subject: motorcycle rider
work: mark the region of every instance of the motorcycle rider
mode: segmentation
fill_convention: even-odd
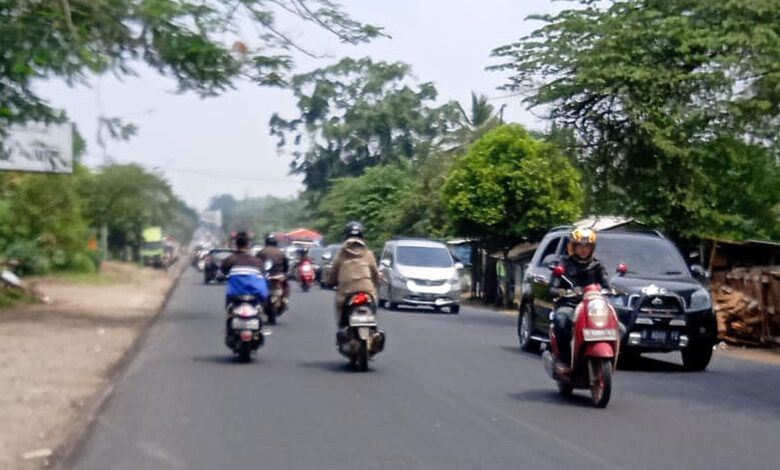
[[[361,222],[353,221],[347,224],[344,231],[344,244],[334,259],[331,271],[327,283],[332,286],[337,286],[336,305],[336,321],[340,334],[347,325],[347,320],[344,316],[344,305],[349,296],[362,291],[371,295],[375,304],[377,297],[377,289],[380,280],[380,276],[374,255],[368,248],[364,239],[363,228]]]
[[[576,228],[571,233],[567,247],[567,255],[562,262],[565,272],[563,276],[553,278],[550,288],[556,306],[553,319],[553,326],[559,355],[558,359],[567,369],[571,363],[571,335],[573,324],[574,310],[582,297],[569,295],[572,289],[585,287],[592,284],[601,285],[604,289],[609,289],[609,281],[605,269],[594,256],[597,237],[596,231],[586,228]],[[571,285],[563,277],[571,281],[575,285]]]
[[[289,299],[290,287],[287,279],[289,268],[289,262],[282,249],[278,248],[278,241],[276,237],[273,233],[268,233],[265,238],[265,245],[257,255],[263,266],[270,261],[271,267],[267,273],[268,275],[283,274],[285,279],[282,281],[283,297],[285,302]]]
[[[263,302],[268,298],[269,293],[268,284],[262,272],[263,266],[260,260],[247,252],[249,247],[249,237],[246,232],[237,232],[235,239],[236,251],[223,261],[220,268],[222,273],[227,277],[226,307],[228,312],[230,306],[236,297],[244,295],[255,295],[259,304]]]

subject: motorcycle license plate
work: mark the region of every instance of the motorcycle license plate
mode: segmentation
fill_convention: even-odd
[[[372,326],[376,325],[376,315],[351,315],[349,318],[349,322],[350,326],[359,326],[363,325]]]
[[[281,289],[276,289],[272,290],[272,296],[275,297],[281,297],[283,294],[283,290]]]
[[[255,319],[245,320],[237,318],[232,319],[232,325],[233,329],[240,330],[257,330],[260,328],[260,324],[259,319]]]

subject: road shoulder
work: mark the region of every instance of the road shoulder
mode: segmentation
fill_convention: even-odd
[[[4,425],[0,431],[0,468],[26,469],[47,466],[70,446],[86,428],[94,412],[109,393],[112,381],[150,323],[162,309],[181,271],[180,267],[172,268],[167,272],[118,263],[104,263],[100,282],[81,282],[56,278],[36,279],[36,288],[52,299],[49,303],[0,310],[0,383],[7,384],[0,401],[0,415],[4,416]]]

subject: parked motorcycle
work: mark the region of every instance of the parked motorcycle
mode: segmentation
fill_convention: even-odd
[[[552,273],[570,284],[573,288],[568,290],[566,296],[572,298],[583,296],[575,311],[572,330],[571,362],[567,367],[555,359],[560,356],[552,323],[549,330],[550,346],[552,351],[548,350],[543,353],[543,362],[546,372],[557,382],[560,393],[565,396],[571,395],[573,389],[589,389],[594,406],[601,408],[606,407],[611,397],[612,385],[612,374],[615,369],[619,348],[620,326],[615,309],[609,303],[606,296],[609,292],[596,285],[587,286],[584,290],[574,289],[574,284],[566,278],[564,266],[557,266]]]
[[[315,280],[315,272],[314,268],[312,264],[309,260],[302,260],[298,266],[298,270],[297,275],[298,281],[301,287],[304,292],[308,291],[313,284]]]
[[[337,342],[340,353],[349,359],[351,365],[358,371],[368,371],[368,361],[385,348],[385,334],[377,328],[376,304],[370,294],[362,292],[353,295],[346,301],[343,314],[347,317],[347,323],[348,327],[337,334]]]
[[[262,323],[260,315],[260,302],[255,296],[238,296],[228,307],[228,313],[225,343],[241,361],[248,361],[253,353],[264,344],[265,333],[262,328]]]

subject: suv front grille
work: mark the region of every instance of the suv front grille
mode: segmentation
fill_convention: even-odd
[[[438,280],[420,279],[416,279],[412,278],[411,281],[416,284],[422,286],[439,286],[443,285],[448,281],[444,280]]]
[[[663,314],[677,315],[684,312],[684,303],[679,296],[665,295],[648,295],[638,300],[639,306],[639,311],[646,313]]]

